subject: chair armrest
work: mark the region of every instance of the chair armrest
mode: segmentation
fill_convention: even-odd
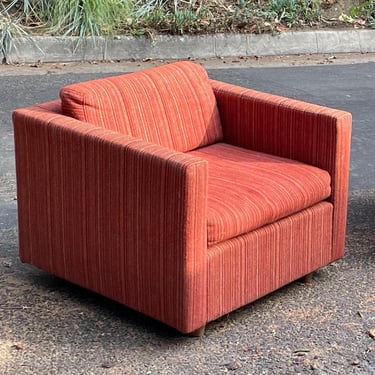
[[[107,296],[164,322],[183,332],[190,332],[206,323],[206,271],[207,253],[206,248],[207,162],[197,157],[178,152],[131,137],[93,126],[48,110],[56,105],[43,105],[15,111],[13,115],[15,135],[20,244],[21,259],[52,273]]]
[[[334,206],[334,227],[333,258],[337,259],[343,255],[346,221],[349,166],[352,118],[350,113],[283,97],[260,92],[222,82],[211,80],[220,114],[225,142],[249,149],[297,160],[323,169],[329,172],[331,177],[332,193],[330,199]]]

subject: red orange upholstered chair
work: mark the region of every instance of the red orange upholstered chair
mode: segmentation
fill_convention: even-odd
[[[19,215],[19,242],[21,259],[46,271],[108,297],[161,321],[184,333],[201,333],[205,324],[278,288],[342,257],[346,223],[351,114],[345,112],[259,92],[212,80],[201,66],[190,62],[179,62],[139,72],[70,85],[62,89],[58,100],[14,111],[14,118]]]

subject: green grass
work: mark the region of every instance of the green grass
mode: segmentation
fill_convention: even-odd
[[[111,35],[121,30],[124,21],[129,17],[132,7],[131,0],[64,0],[66,1],[56,0],[47,3],[40,15],[44,22],[44,28],[46,32],[52,33],[60,35],[87,36]]]

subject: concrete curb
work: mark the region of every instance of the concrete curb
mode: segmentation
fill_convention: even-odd
[[[80,43],[78,37],[70,37],[34,36],[33,40],[21,38],[16,40],[13,48],[8,57],[9,62],[16,63],[33,63],[39,61],[50,62],[92,61],[115,60],[173,59],[226,57],[237,56],[266,56],[290,54],[343,53],[362,53],[375,52],[375,30],[366,29],[356,30],[344,30],[289,31],[275,35],[267,34],[223,34],[188,36],[156,35],[153,41],[146,37],[118,36],[110,39],[101,37],[95,39],[89,38]]]

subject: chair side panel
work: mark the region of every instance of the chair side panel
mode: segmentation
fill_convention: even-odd
[[[334,204],[332,256],[335,260],[342,257],[344,252],[347,212],[349,169],[351,131],[352,127],[352,117],[350,113],[343,111],[245,88],[217,81],[211,80],[217,101],[223,129],[224,141],[237,146],[297,160],[317,167],[329,172],[332,182],[332,194],[328,200]]]
[[[138,139],[101,129],[64,116],[32,108],[18,111],[14,116],[19,214],[20,254],[22,261],[32,264],[46,271],[106,296],[166,323],[183,332],[191,332],[206,323],[206,267],[207,263],[206,242],[206,198],[207,163],[197,158],[144,142]]]

